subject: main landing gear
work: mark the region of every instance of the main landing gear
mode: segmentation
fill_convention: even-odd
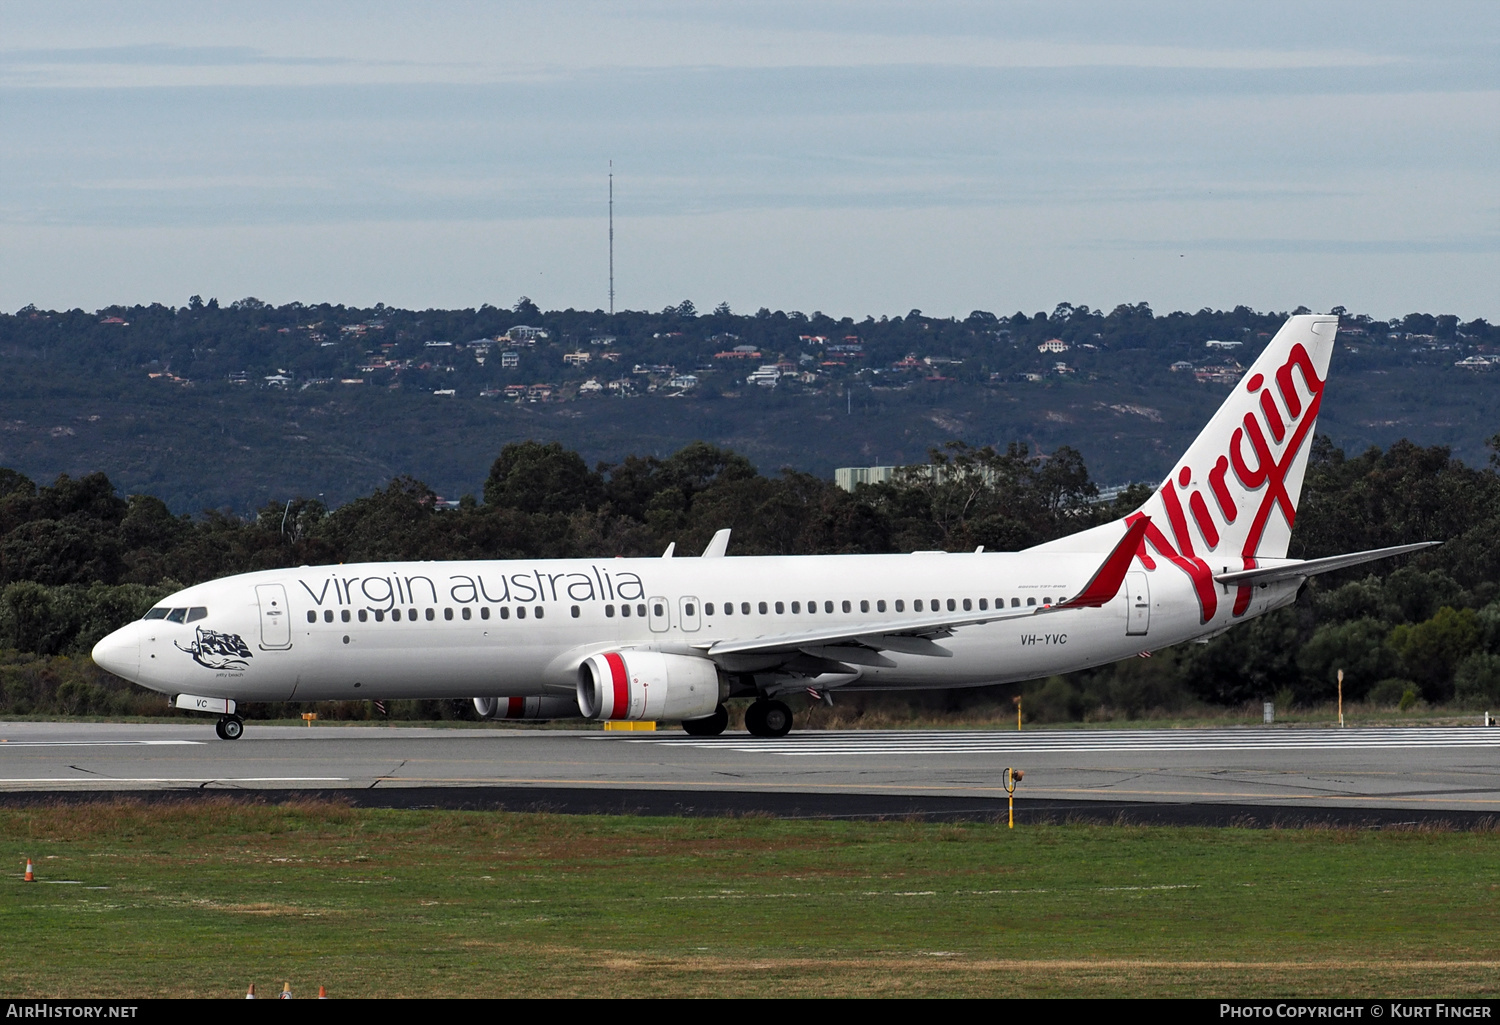
[[[216,724],[215,730],[218,737],[224,740],[236,740],[242,736],[244,728],[243,719],[236,715],[229,715],[220,719]]]
[[[754,702],[747,709],[745,715],[746,728],[752,736],[774,738],[785,737],[790,731],[793,724],[793,713],[787,705],[779,701],[762,699]]]
[[[722,734],[727,726],[729,718],[727,710],[723,704],[719,704],[712,715],[703,718],[692,720],[684,720],[682,724],[684,731],[691,736],[716,736]]]

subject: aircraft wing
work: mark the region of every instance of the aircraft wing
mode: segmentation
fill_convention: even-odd
[[[1115,598],[1149,524],[1149,518],[1143,517],[1132,524],[1078,595],[1053,605],[993,610],[985,612],[941,613],[855,624],[843,624],[820,629],[709,643],[701,646],[709,657],[722,655],[802,652],[841,661],[872,665],[895,665],[872,652],[886,650],[918,655],[949,657],[952,652],[932,640],[950,635],[955,628],[1103,606]]]
[[[1223,585],[1262,584],[1292,579],[1309,577],[1431,547],[1442,543],[1434,540],[1373,550],[1344,554],[1313,560],[1284,562],[1274,565],[1218,574],[1213,578]]]

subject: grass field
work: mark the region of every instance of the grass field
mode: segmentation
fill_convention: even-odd
[[[154,806],[130,803],[0,809],[0,845],[12,867],[0,882],[0,934],[7,942],[0,992],[7,996],[240,996],[251,981],[265,995],[289,981],[300,996],[327,985],[331,996],[630,996],[1061,995],[1244,996],[1301,995],[1470,996],[1500,994],[1500,833],[1444,831],[1239,830],[919,823],[585,817],[437,811],[356,810],[337,803],[258,805],[207,800]],[[27,856],[37,865],[38,883],[20,881]]]

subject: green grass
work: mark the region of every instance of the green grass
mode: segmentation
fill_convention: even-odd
[[[153,806],[131,802],[0,810],[0,842],[14,869],[0,879],[0,927],[7,949],[0,990],[15,996],[238,996],[253,981],[264,994],[288,980],[301,996],[325,984],[333,996],[520,995],[1494,995],[1500,992],[1500,957],[1493,942],[1500,913],[1500,835],[1495,832],[1183,829],[1059,825],[1008,830],[1001,825],[553,816],[441,811],[356,810],[333,802],[270,806],[210,800]],[[41,881],[23,884],[19,871],[29,855]]]

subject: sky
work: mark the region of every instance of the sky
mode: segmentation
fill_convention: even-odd
[[[1263,310],[1347,308],[1385,318],[1415,311],[1500,319],[1500,11],[1495,2],[1219,3],[673,3],[89,2],[0,0],[0,310],[185,302],[189,296],[420,307],[510,306],[524,294],[546,309],[608,307],[608,175],[614,174],[616,308],[657,309],[689,298],[700,308],[818,310],[837,316],[1037,312],[1064,301],[1104,308],[1145,301],[1158,311],[1246,305]]]

